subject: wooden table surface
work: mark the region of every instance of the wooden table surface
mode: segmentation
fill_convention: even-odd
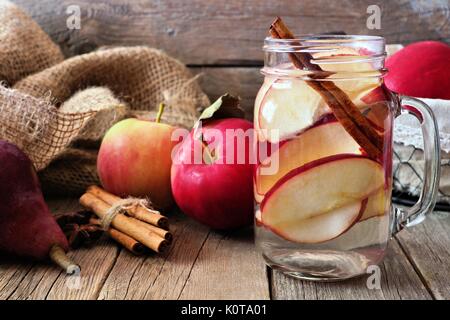
[[[334,283],[320,283],[297,280],[266,267],[259,253],[254,248],[252,228],[229,233],[219,233],[211,230],[178,213],[169,214],[174,240],[172,247],[164,256],[152,255],[137,257],[118,247],[112,240],[104,239],[92,247],[79,249],[69,254],[82,266],[82,275],[79,289],[74,289],[71,280],[61,271],[50,264],[24,261],[2,257],[0,264],[0,299],[282,299],[450,299],[450,213],[435,212],[421,225],[403,231],[390,242],[387,256],[381,266],[381,289],[368,289],[366,285],[367,276],[347,281]],[[48,200],[54,213],[79,209],[76,199]]]

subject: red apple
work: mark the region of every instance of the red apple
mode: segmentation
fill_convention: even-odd
[[[130,196],[141,197],[148,197],[156,207],[163,209],[170,207],[173,203],[170,180],[171,158],[171,152],[176,143],[171,140],[171,135],[175,128],[166,124],[136,119],[126,119],[114,125],[106,134],[101,145],[97,162],[98,173],[103,187],[108,191],[122,197]]]
[[[444,43],[435,41],[422,41],[407,46],[387,59],[386,67],[390,70],[385,78],[385,82],[388,88],[393,91],[401,94],[424,98],[445,99],[450,99],[450,79],[449,75],[450,69],[450,46]]]
[[[171,173],[172,189],[175,201],[183,212],[198,221],[215,229],[233,229],[251,224],[253,220],[253,191],[252,184],[253,166],[250,161],[251,142],[249,135],[245,139],[245,146],[238,147],[236,140],[227,136],[227,132],[241,131],[241,133],[253,128],[252,124],[246,120],[233,118],[234,119],[210,120],[194,135],[194,130],[187,136],[175,155]],[[208,160],[193,164],[197,148],[208,154]],[[241,156],[243,151],[246,155],[243,163],[237,163],[239,152]],[[230,152],[234,152],[234,157],[230,156]],[[227,162],[227,153],[231,160]]]

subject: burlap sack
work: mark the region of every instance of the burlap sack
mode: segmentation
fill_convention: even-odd
[[[160,102],[166,102],[176,113],[182,113],[195,119],[199,103],[207,103],[206,98],[195,81],[191,82],[192,76],[188,69],[178,61],[168,56],[161,51],[146,47],[121,47],[101,50],[95,52],[74,57],[22,80],[13,87],[37,97],[41,97],[50,91],[58,103],[66,100],[79,90],[91,86],[102,86],[110,88],[118,98],[122,100],[135,110],[155,110]],[[186,123],[190,127],[193,123]]]
[[[7,82],[10,85],[28,75],[44,69],[57,63],[61,62],[64,58],[58,46],[52,42],[46,33],[30,18],[22,11],[14,5],[7,1],[0,0],[0,79]]]
[[[171,124],[188,128],[192,126],[200,111],[210,102],[186,67],[178,61],[158,50],[145,47],[113,48],[100,50],[63,61],[60,50],[31,19],[15,6],[4,0],[0,0],[0,81],[5,81],[15,89],[0,88],[0,139],[6,139],[22,147],[33,161],[40,172],[41,181],[47,190],[56,190],[65,194],[82,192],[87,185],[98,182],[95,167],[97,149],[101,139],[108,128],[125,117],[137,115],[154,120],[158,104],[164,102],[167,107],[161,121]]]
[[[89,149],[72,147],[67,149],[60,156],[53,160],[51,164],[46,168],[39,172],[39,178],[44,187],[47,194],[54,195],[78,195],[84,192],[87,186],[99,183],[96,167],[97,149]]]
[[[38,170],[45,168],[53,159],[63,152],[72,140],[82,129],[93,115],[92,112],[85,113],[69,114],[61,113],[48,101],[44,99],[38,99],[27,94],[0,86],[0,139],[6,140],[15,144],[29,155]]]
[[[60,112],[70,114],[77,114],[92,111],[96,111],[95,115],[88,121],[76,137],[74,137],[71,144],[77,146],[92,148],[98,147],[103,136],[110,127],[117,122],[124,119],[129,112],[125,104],[115,97],[111,90],[105,87],[92,87],[76,93],[69,99],[63,103],[59,110]]]

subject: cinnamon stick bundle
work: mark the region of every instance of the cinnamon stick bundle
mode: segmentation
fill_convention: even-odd
[[[377,160],[381,158],[383,147],[383,138],[372,126],[368,120],[362,115],[358,108],[347,95],[333,82],[329,80],[325,81],[307,80],[306,83],[320,95],[328,105],[337,119],[345,129],[366,152],[370,158]],[[330,76],[329,72],[323,71],[319,65],[311,63],[312,57],[309,53],[301,52],[293,52],[288,54],[295,67],[302,70],[313,71],[320,76]],[[274,38],[283,39],[295,39],[293,33],[289,30],[280,17],[277,17],[270,27],[270,33]]]
[[[167,230],[169,226],[168,219],[157,211],[149,208],[143,208],[139,206],[138,207],[134,207],[127,210],[127,214],[130,216],[153,225]],[[88,193],[91,193],[108,204],[112,206],[116,204],[123,199],[110,193],[97,186],[90,186],[87,190]]]
[[[145,246],[136,240],[122,232],[114,228],[109,228],[107,232],[109,236],[124,247],[131,252],[136,255],[140,255],[144,253],[145,251]],[[94,218],[92,217],[89,221],[89,223],[94,225],[101,226],[101,222],[98,218]]]
[[[150,230],[143,222],[131,217],[128,217],[122,214],[117,214],[112,220],[111,225],[113,228],[134,239],[138,242],[156,252],[160,253],[165,251],[171,242],[161,236]],[[89,192],[83,195],[80,199],[80,204],[94,212],[100,219],[104,219],[108,215],[111,205]]]

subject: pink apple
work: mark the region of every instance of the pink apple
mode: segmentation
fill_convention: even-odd
[[[173,203],[170,180],[171,152],[176,143],[171,141],[171,136],[175,128],[167,124],[135,119],[126,119],[114,125],[106,134],[102,142],[97,161],[97,169],[103,187],[111,193],[121,196],[149,197],[155,206],[162,209],[170,207]]]
[[[176,152],[171,172],[172,191],[176,202],[183,212],[198,221],[215,229],[232,229],[248,225],[253,222],[253,191],[252,184],[253,166],[250,161],[251,140],[248,136],[244,139],[247,143],[239,148],[235,140],[226,135],[237,130],[244,132],[253,128],[252,124],[246,120],[234,118],[208,121],[194,136],[194,130],[189,134]],[[204,151],[208,159],[195,164],[196,149]],[[244,161],[240,164],[236,162],[243,151],[245,154]],[[229,152],[233,152],[235,157],[231,157]]]

